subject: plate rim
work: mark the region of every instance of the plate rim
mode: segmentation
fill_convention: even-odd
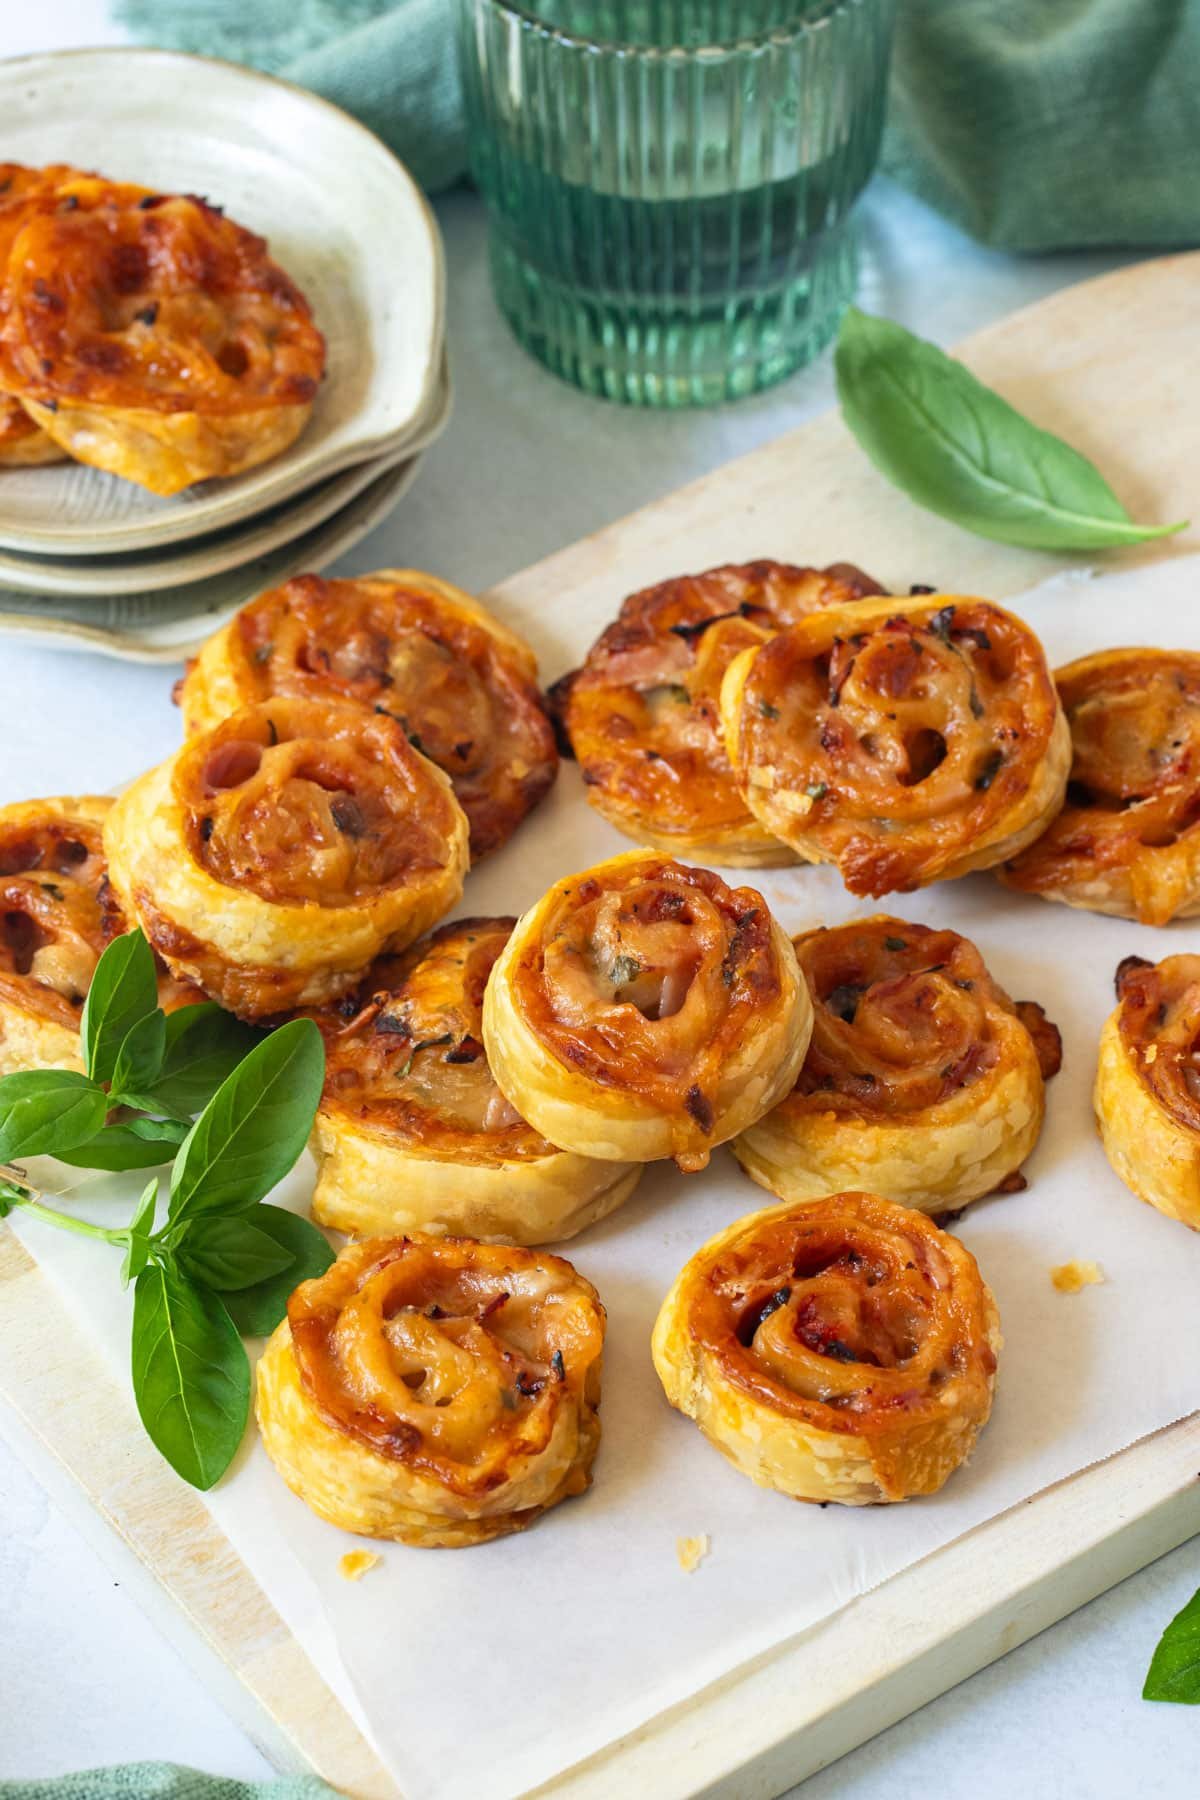
[[[411,437],[416,437],[436,398],[444,359],[446,311],[445,249],[432,205],[406,166],[382,139],[337,103],[279,75],[217,57],[143,45],[101,45],[0,57],[0,85],[72,63],[81,66],[121,60],[212,71],[220,78],[257,89],[283,90],[303,105],[320,110],[357,139],[363,152],[379,160],[407,191],[429,251],[431,333],[419,399],[403,427],[361,438],[288,473],[289,451],[260,465],[261,483],[257,491],[213,496],[195,505],[177,506],[154,522],[114,524],[86,535],[64,537],[50,531],[0,529],[0,547],[19,553],[83,557],[157,547],[218,531],[278,504],[317,481],[363,461],[401,451]],[[207,509],[201,521],[194,516],[201,506]]]

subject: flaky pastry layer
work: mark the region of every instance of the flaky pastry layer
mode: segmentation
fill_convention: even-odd
[[[858,1505],[899,1501],[937,1491],[969,1454],[990,1413],[1000,1335],[995,1304],[970,1252],[919,1212],[865,1193],[842,1193],[798,1205],[777,1206],[737,1221],[713,1238],[685,1265],[662,1305],[651,1341],[655,1367],[670,1403],[695,1421],[711,1443],[751,1480],[801,1500]]]
[[[487,981],[483,1017],[484,1042],[495,1080],[516,1111],[553,1144],[596,1159],[643,1162],[671,1155],[683,1169],[703,1168],[711,1151],[771,1108],[793,1085],[811,1034],[811,1005],[786,936],[754,889],[731,889],[711,871],[685,867],[658,853],[635,851],[558,882],[519,922]]]
[[[822,610],[733,660],[723,679],[720,704],[727,751],[741,794],[759,822],[809,862],[835,862],[851,893],[878,895],[959,876],[1012,858],[1045,829],[1063,802],[1070,759],[1070,733],[1039,642],[1024,622],[986,601],[939,595],[918,600],[872,599]]]
[[[1018,1009],[992,979],[976,947],[960,935],[883,915],[797,936],[793,944],[814,1004],[814,1031],[804,1066],[792,1092],[733,1142],[734,1155],[755,1181],[788,1202],[814,1199],[845,1188],[861,1188],[936,1216],[989,1194],[1015,1176],[1037,1142],[1044,1115],[1044,1076],[1058,1069],[1058,1034],[1030,1004]],[[1042,1057],[1024,1019],[1029,1018],[1043,1046]]]
[[[463,1547],[523,1529],[558,1501],[586,1490],[600,1435],[598,1414],[605,1315],[593,1288],[564,1260],[546,1254],[449,1238],[405,1237],[352,1242],[323,1277],[300,1285],[259,1364],[256,1411],[265,1448],[286,1482],[314,1511],[342,1529],[427,1547]]]
[[[136,781],[114,804],[104,831],[111,878],[126,912],[138,921],[167,965],[234,1012],[252,1019],[331,999],[353,987],[377,955],[404,947],[434,923],[459,897],[467,861],[467,825],[444,774],[412,748],[398,722],[355,706],[282,699],[245,710],[188,742],[168,760]]]
[[[622,1203],[635,1187],[642,1165],[596,1160],[558,1149],[527,1125],[495,1085],[482,1040],[482,1003],[486,981],[516,922],[510,918],[463,919],[442,927],[401,956],[374,965],[357,993],[316,1015],[326,1040],[326,1080],[311,1142],[319,1169],[312,1210],[320,1223],[362,1236],[419,1230],[529,1245],[566,1240]]]
[[[1102,1029],[1093,1104],[1105,1152],[1115,1172],[1137,1197],[1195,1230],[1200,1230],[1200,955],[1180,953],[1153,964],[1137,957],[1126,958],[1117,970],[1118,1005]]]

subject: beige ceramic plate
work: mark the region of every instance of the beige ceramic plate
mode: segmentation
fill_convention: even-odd
[[[0,587],[30,594],[86,599],[135,593],[143,595],[211,579],[285,547],[334,516],[399,462],[409,463],[442,429],[451,407],[448,381],[439,408],[415,442],[401,454],[376,457],[324,480],[302,494],[249,521],[163,552],[144,551],[121,557],[69,558],[28,557],[0,550]]]
[[[406,171],[371,133],[332,105],[286,83],[241,67],[162,51],[114,49],[73,51],[0,61],[0,131],[5,159],[35,164],[61,160],[157,188],[203,193],[267,238],[274,256],[304,288],[328,343],[328,369],[309,426],[286,454],[238,477],[204,483],[172,499],[158,498],[133,484],[74,463],[5,472],[0,477],[0,545],[19,552],[65,556],[124,554],[231,526],[371,457],[403,454],[437,404],[443,339],[443,272],[440,239],[426,203]]]
[[[0,638],[7,635],[61,649],[77,648],[141,662],[175,662],[190,654],[248,599],[302,571],[320,570],[359,541],[386,516],[413,480],[421,458],[417,456],[380,473],[374,482],[335,517],[276,552],[206,581],[191,582],[170,592],[126,592],[117,597],[82,599],[37,597],[0,588]]]

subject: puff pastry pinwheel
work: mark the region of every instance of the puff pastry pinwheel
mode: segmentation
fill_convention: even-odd
[[[618,829],[644,844],[729,866],[766,866],[795,862],[797,856],[757,821],[735,787],[721,734],[718,700],[724,670],[739,652],[818,608],[881,592],[871,579],[849,564],[814,570],[765,560],[668,580],[629,597],[579,669],[558,681],[550,693],[583,774],[588,801]]]
[[[854,1184],[937,1217],[1016,1181],[1020,1165],[1036,1144],[1044,1117],[1044,1081],[1061,1066],[1060,1035],[1034,1002],[1015,1005],[991,977],[976,946],[956,933],[879,916],[801,935],[792,941],[814,1004],[814,1030],[805,1062],[791,1094],[732,1143],[735,1156],[755,1181],[788,1202],[812,1199]]]
[[[558,882],[521,918],[493,970],[484,997],[483,1036],[493,1075],[508,1101],[550,1142],[590,1158],[642,1162],[671,1156],[685,1171],[705,1167],[711,1151],[774,1106],[794,1084],[812,1032],[812,1007],[788,939],[754,889],[731,889],[711,871],[683,866],[658,853],[634,851]]]
[[[598,1414],[605,1315],[595,1290],[567,1261],[547,1253],[454,1238],[402,1237],[363,1239],[347,1246],[324,1276],[299,1285],[257,1368],[257,1416],[265,1447],[289,1487],[323,1518],[345,1530],[426,1547],[465,1547],[523,1529],[550,1507],[587,1489],[600,1434]]]
[[[352,988],[378,954],[406,947],[458,900],[467,858],[467,824],[443,773],[414,750],[397,721],[352,705],[283,698],[247,709],[188,741],[172,757],[134,782],[114,803],[104,830],[111,877],[123,906],[169,967],[230,1010],[250,1020],[321,1003]]]
[[[0,807],[0,1076],[31,1067],[81,1069],[79,1023],[98,957],[125,925],[109,885],[102,845],[102,824],[111,802],[102,796],[37,800]]]
[[[18,229],[34,205],[44,206],[68,181],[86,179],[82,172],[68,165],[51,165],[40,169],[12,163],[0,163],[0,276],[5,268]],[[17,400],[0,392],[0,467],[34,466],[64,459],[66,453],[38,426]],[[0,287],[0,318],[3,312],[3,291]]]
[[[325,360],[324,341],[301,291],[268,256],[265,243],[203,200],[85,177],[67,184],[52,205],[30,209],[12,240],[0,303],[0,388],[17,397],[38,425],[71,456],[169,496],[199,480],[238,473],[277,455],[297,437],[310,416]]]
[[[1200,654],[1152,649],[1113,649],[1086,656],[1057,671],[1056,681],[1072,734],[1073,759],[1065,806],[1038,840],[996,872],[1005,885],[1069,905],[1158,925],[1200,913]]]
[[[528,1126],[497,1088],[482,1041],[482,1002],[487,979],[516,922],[509,917],[456,920],[400,956],[373,965],[360,992],[315,1015],[326,1039],[326,1081],[312,1136],[319,1174],[313,1198],[313,1215],[324,1225],[361,1235],[401,1231],[446,1232],[528,1245],[566,1239],[616,1208],[634,1190],[642,1165],[596,1160],[558,1150]]]
[[[874,1195],[852,1191],[801,1204],[772,1207],[729,1225],[687,1262],[664,1301],[653,1334],[651,1354],[667,1396],[742,1473],[795,1499],[856,1505],[899,1501],[935,1492],[970,1454],[989,1415],[1001,1338],[994,1300],[969,1251],[924,1215]]]
[[[733,661],[722,683],[721,708],[729,755],[741,792],[760,822],[808,861],[837,863],[846,887],[855,894],[879,895],[965,874],[1011,858],[1044,829],[1063,802],[1070,757],[1070,735],[1040,643],[1020,619],[985,601],[939,595],[919,600],[868,599],[851,606],[826,608]]]
[[[1154,964],[1134,955],[1123,960],[1116,973],[1118,1004],[1102,1029],[1094,1104],[1104,1149],[1114,1171],[1136,1196],[1168,1215],[1200,1231],[1200,954],[1176,954]]]
[[[399,718],[414,744],[449,776],[470,824],[472,858],[476,859],[502,844],[553,784],[559,763],[554,736],[537,684],[537,665],[532,650],[467,594],[420,571],[390,569],[356,579],[328,580],[306,574],[260,596],[208,641],[183,681],[180,697],[187,732],[205,729],[237,709],[278,694],[356,700]]]

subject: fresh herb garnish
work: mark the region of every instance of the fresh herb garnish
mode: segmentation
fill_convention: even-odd
[[[1143,1699],[1194,1705],[1200,1704],[1200,1589],[1168,1624],[1153,1655],[1143,1689]]]
[[[250,1367],[238,1333],[267,1333],[280,1321],[294,1285],[328,1268],[333,1254],[323,1235],[305,1219],[260,1202],[297,1160],[307,1140],[323,1084],[324,1054],[320,1032],[311,1020],[294,1020],[265,1038],[207,1003],[165,1017],[158,1007],[154,962],[145,939],[136,931],[110,945],[97,966],[80,1033],[88,1073],[31,1070],[0,1079],[0,1163],[46,1154],[87,1168],[128,1169],[173,1161],[165,1218],[156,1228],[159,1178],[149,1180],[126,1226],[107,1229],[46,1204],[18,1167],[0,1171],[0,1218],[17,1207],[46,1224],[123,1250],[121,1279],[134,1285],[132,1368],[135,1399],[147,1433],[164,1456],[191,1485],[207,1489],[222,1475],[240,1444],[249,1409]]]
[[[1187,522],[1149,527],[1135,523],[1095,466],[1061,439],[1039,428],[939,348],[886,319],[867,315],[851,307],[843,319],[835,358],[839,400],[846,423],[879,471],[922,506],[983,537],[1029,548],[1048,550],[1089,550],[1135,543],[1179,532]]]
[[[641,973],[642,965],[636,957],[626,954],[616,956],[610,970],[610,978],[614,985],[619,987],[633,980]]]

